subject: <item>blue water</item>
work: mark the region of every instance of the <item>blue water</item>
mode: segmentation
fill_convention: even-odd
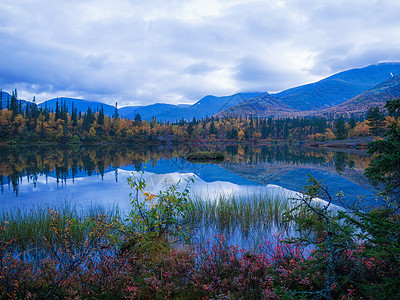
[[[56,205],[64,202],[68,202],[82,206],[94,204],[117,206],[122,209],[129,209],[129,194],[131,190],[127,183],[127,179],[131,172],[139,169],[166,177],[170,174],[194,174],[203,181],[207,183],[224,182],[240,186],[260,186],[270,184],[278,185],[290,190],[297,191],[303,190],[309,174],[319,180],[323,180],[333,198],[333,203],[339,205],[356,204],[360,202],[360,195],[364,196],[361,200],[363,206],[376,205],[374,191],[369,187],[357,181],[357,176],[346,177],[336,170],[332,161],[326,162],[320,153],[313,159],[312,154],[316,151],[310,152],[302,149],[293,156],[289,157],[277,155],[278,160],[273,159],[274,147],[260,151],[268,154],[268,159],[263,163],[248,163],[242,162],[238,163],[226,162],[219,164],[198,164],[189,162],[183,157],[153,159],[145,163],[134,162],[116,166],[111,165],[105,166],[101,172],[96,168],[90,172],[90,177],[84,166],[80,166],[73,173],[71,169],[64,170],[62,177],[55,170],[37,174],[33,177],[20,175],[19,179],[14,179],[12,183],[9,178],[3,176],[0,168],[0,175],[3,183],[0,198],[0,208],[4,209],[23,208],[28,208],[39,205]],[[345,198],[339,199],[334,195],[342,191]],[[284,163],[282,170],[270,168],[279,166]],[[1,161],[1,165],[7,165],[8,161]],[[346,153],[342,153],[342,158],[346,159]],[[302,153],[305,153],[304,159],[300,158]],[[5,160],[9,157],[5,155]]]

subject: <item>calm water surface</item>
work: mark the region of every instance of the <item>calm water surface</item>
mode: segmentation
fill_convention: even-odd
[[[307,182],[307,174],[324,181],[333,195],[338,192],[344,192],[346,202],[359,202],[359,195],[367,196],[362,201],[366,203],[373,203],[373,190],[368,184],[362,174],[369,161],[369,157],[361,152],[354,153],[339,151],[329,151],[298,146],[252,146],[237,145],[223,147],[211,146],[203,147],[199,150],[218,150],[225,153],[226,159],[222,164],[198,164],[189,162],[185,159],[186,155],[197,148],[188,146],[166,147],[124,147],[120,146],[42,147],[37,146],[27,147],[0,147],[0,209],[29,208],[39,205],[55,205],[67,202],[83,206],[95,203],[108,206],[115,205],[122,211],[129,209],[129,195],[131,191],[127,183],[127,178],[135,171],[145,170],[149,178],[148,186],[154,190],[160,189],[164,184],[164,178],[168,178],[169,184],[193,174],[197,175],[194,189],[228,189],[235,191],[275,184],[290,190],[300,191]]]

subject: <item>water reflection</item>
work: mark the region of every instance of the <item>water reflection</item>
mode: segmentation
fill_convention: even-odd
[[[109,146],[75,147],[0,147],[0,183],[3,202],[16,196],[22,196],[20,188],[29,186],[32,192],[44,191],[55,185],[51,192],[44,197],[49,197],[58,189],[63,189],[66,185],[75,184],[78,178],[91,177],[92,191],[103,190],[111,178],[122,191],[126,183],[125,178],[121,178],[120,169],[127,171],[137,171],[146,167],[147,171],[160,174],[166,174],[174,172],[183,173],[194,173],[207,182],[220,181],[228,181],[239,185],[276,184],[292,190],[300,190],[307,181],[307,173],[324,180],[334,193],[344,189],[349,196],[351,201],[355,201],[358,194],[372,195],[372,189],[364,180],[362,174],[369,161],[369,157],[362,153],[355,153],[336,151],[327,151],[319,149],[311,149],[299,146],[267,146],[249,145],[211,146],[216,150],[224,152],[226,158],[224,162],[218,165],[208,164],[196,164],[188,162],[184,157],[194,149],[207,150],[208,146],[196,147],[183,145],[175,147],[125,147],[107,145]],[[59,195],[60,199],[66,198]]]

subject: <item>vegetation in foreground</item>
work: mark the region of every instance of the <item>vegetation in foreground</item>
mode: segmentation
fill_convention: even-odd
[[[297,199],[298,205],[282,206],[270,199],[266,201],[256,197],[250,204],[236,199],[229,203],[220,200],[219,205],[189,199],[187,187],[172,186],[167,190],[156,195],[145,192],[145,182],[139,178],[131,178],[130,183],[133,190],[131,198],[133,208],[129,216],[122,220],[116,215],[105,216],[101,209],[94,209],[86,215],[79,214],[76,210],[36,210],[24,215],[20,213],[3,214],[0,230],[0,293],[5,298],[107,298],[152,299],[176,298],[183,299],[351,299],[396,299],[399,280],[398,240],[394,238],[399,236],[398,218],[389,209],[379,209],[367,213],[359,212],[335,214],[329,213],[328,206],[321,207],[310,205],[312,198],[325,191],[321,183],[313,180],[303,199]],[[277,234],[255,247],[243,249],[229,243],[223,229],[202,244],[189,243],[194,224],[201,222],[213,223],[225,229],[238,224],[241,231],[245,231],[246,225],[258,223],[257,215],[264,221],[279,222],[278,212],[286,211],[285,217],[296,222],[300,234],[297,239],[287,240],[283,234]],[[138,201],[141,194],[145,201]]]

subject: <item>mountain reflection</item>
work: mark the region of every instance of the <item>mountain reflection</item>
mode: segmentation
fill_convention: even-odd
[[[203,172],[204,180],[226,180],[227,173],[222,174],[221,168],[240,176],[232,181],[239,184],[248,184],[247,180],[261,184],[271,183],[262,178],[258,175],[269,173],[268,178],[273,178],[282,173],[282,168],[291,169],[300,167],[313,168],[337,173],[353,181],[351,177],[355,169],[360,175],[369,163],[369,157],[365,154],[334,151],[327,151],[298,146],[280,145],[258,145],[202,146],[191,146],[183,145],[172,147],[130,147],[114,145],[97,146],[65,147],[50,146],[12,147],[0,146],[0,184],[2,194],[7,187],[18,195],[20,183],[25,180],[31,183],[35,188],[39,177],[54,177],[58,186],[66,185],[68,180],[73,183],[77,178],[95,175],[102,179],[106,173],[113,172],[116,182],[118,182],[118,169],[122,168],[134,171],[142,170],[145,165],[148,170],[161,173],[180,172]],[[188,153],[195,150],[211,150],[223,151],[225,155],[225,161],[214,168],[210,165],[206,168],[200,165],[187,162],[185,158]],[[245,178],[242,183],[239,177]]]

